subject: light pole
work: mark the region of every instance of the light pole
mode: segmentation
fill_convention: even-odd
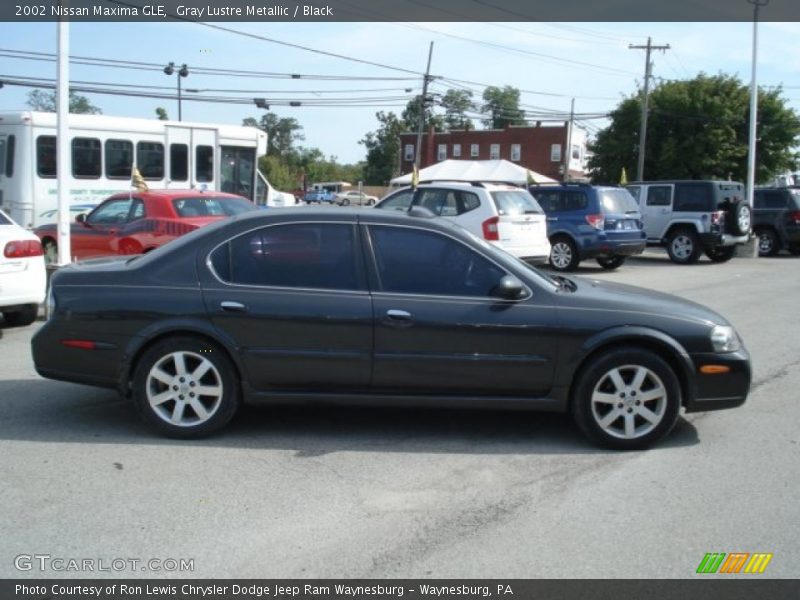
[[[176,73],[177,79],[178,114],[178,120],[182,121],[182,115],[181,78],[189,76],[189,71],[187,66],[185,63],[181,65],[180,69],[176,72],[175,68],[176,66],[174,62],[169,62],[167,66],[165,66],[163,70],[166,75],[170,76]]]

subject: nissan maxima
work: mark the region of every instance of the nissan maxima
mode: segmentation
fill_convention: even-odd
[[[630,286],[544,274],[447,220],[418,207],[407,213],[370,210],[338,211],[324,208],[246,213],[192,232],[145,255],[88,260],[61,269],[53,276],[47,302],[49,318],[31,341],[36,370],[44,377],[115,389],[132,400],[145,421],[164,435],[182,438],[204,437],[225,427],[243,402],[314,402],[522,409],[568,412],[591,441],[619,449],[645,448],[669,433],[682,411],[690,412],[732,408],[745,402],[751,379],[750,357],[732,324],[712,310],[676,297]]]

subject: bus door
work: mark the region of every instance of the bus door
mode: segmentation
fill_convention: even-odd
[[[191,149],[190,172],[192,187],[197,189],[220,190],[218,162],[219,158],[216,150],[218,146],[217,133],[216,129],[192,127],[191,132]]]
[[[188,189],[190,185],[190,175],[193,161],[191,152],[192,134],[190,127],[169,124],[166,128],[166,154],[165,187],[169,189]]]
[[[256,149],[251,147],[233,146],[226,145],[221,147],[220,178],[220,191],[238,194],[255,202],[254,192],[255,188],[256,168],[255,164],[256,156]]]

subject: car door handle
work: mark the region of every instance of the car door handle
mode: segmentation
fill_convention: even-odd
[[[385,322],[389,325],[400,327],[407,327],[411,326],[413,321],[411,313],[401,310],[391,309],[386,311],[386,317]]]
[[[246,306],[241,303],[233,301],[223,301],[219,304],[221,309],[226,312],[246,312],[247,310]]]

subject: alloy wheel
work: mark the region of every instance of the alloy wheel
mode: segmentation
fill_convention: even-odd
[[[211,361],[197,353],[186,351],[177,351],[166,355],[154,364],[147,375],[146,390],[147,400],[154,414],[170,425],[182,427],[192,427],[204,423],[213,417],[219,408],[223,398],[224,388],[220,373]]]

